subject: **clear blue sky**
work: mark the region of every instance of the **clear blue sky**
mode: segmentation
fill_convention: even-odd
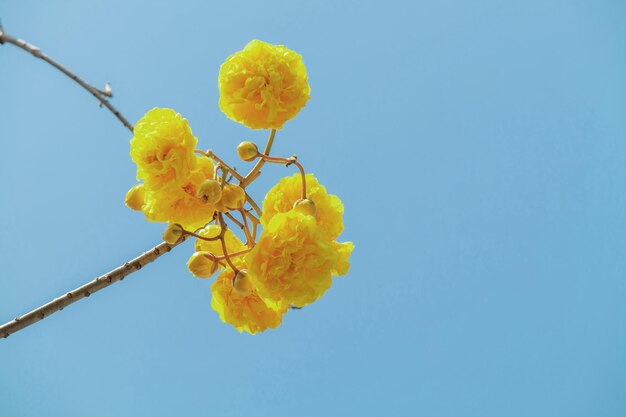
[[[263,142],[266,132],[249,130],[227,119],[218,109],[217,72],[224,59],[252,39],[284,44],[304,55],[313,95],[306,108],[277,135],[276,154],[298,153],[304,166],[343,199],[346,209],[344,239],[356,242],[352,269],[315,305],[289,313],[280,329],[251,337],[223,324],[210,307],[210,281],[191,278],[184,263],[193,251],[189,243],[123,281],[7,339],[0,342],[0,417],[200,416],[372,416],[616,417],[626,415],[626,6],[619,0],[434,1],[334,2],[296,1],[178,2],[77,1],[2,1],[0,16],[7,32],[35,44],[96,86],[112,81],[115,105],[134,122],[153,106],[172,107],[187,117],[201,144],[236,163],[235,145],[245,139]],[[123,205],[124,192],[134,184],[134,168],[128,154],[130,134],[88,94],[58,72],[11,45],[0,46],[0,142],[2,146],[0,225],[0,321],[4,322],[74,288],[158,243],[164,225],[149,223]],[[279,166],[268,170],[253,190],[259,198],[279,178],[293,171]]]

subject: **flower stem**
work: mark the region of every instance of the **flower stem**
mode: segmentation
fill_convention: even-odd
[[[271,163],[283,163],[287,166],[293,164],[297,166],[300,171],[301,175],[302,187],[302,199],[306,199],[306,177],[305,172],[302,165],[297,161],[297,157],[298,156],[294,155],[288,158],[272,157],[265,154],[258,154],[261,159]]]
[[[250,197],[248,193],[246,193],[246,200],[252,207],[257,213],[260,217],[262,214],[262,212],[258,204]]]
[[[195,150],[194,152],[214,160],[219,165],[223,168],[227,170],[234,177],[240,182],[244,180],[244,177],[239,174],[236,170],[232,168],[210,150],[206,152],[199,150]]]
[[[265,162],[263,159],[259,159],[253,168],[244,178],[239,185],[243,188],[247,187],[256,177],[261,168]],[[272,129],[269,136],[264,152],[265,155],[269,155],[272,147],[276,132],[276,129]]]
[[[246,238],[246,245],[251,248],[252,246],[253,248],[255,244],[254,240],[251,235],[248,224],[247,219],[246,213],[244,209],[239,209],[241,216],[242,214],[243,223],[244,227],[243,228]]]
[[[228,264],[235,273],[239,272],[238,268],[235,267],[230,258],[228,252],[226,245],[224,236],[227,228],[226,224],[221,213],[219,213],[218,215],[219,223],[220,221],[221,231],[219,237],[221,244],[224,257]]]
[[[236,252],[234,252],[227,255],[230,257],[235,257],[243,255],[248,253],[254,248],[249,248]],[[226,256],[222,255],[213,255],[216,260],[222,260],[226,258]]]

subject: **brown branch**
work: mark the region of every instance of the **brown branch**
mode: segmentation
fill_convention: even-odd
[[[163,242],[134,259],[80,287],[61,296],[40,307],[13,320],[1,326],[0,327],[0,337],[4,338],[41,320],[73,303],[98,291],[116,282],[123,280],[125,277],[147,265],[169,251],[178,244],[172,245]]]
[[[12,37],[4,32],[0,25],[0,44],[9,43],[14,45],[28,52],[37,58],[41,59],[56,68],[81,86],[95,97],[99,101],[101,106],[105,106],[127,129],[133,132],[133,127],[109,101],[104,97],[112,97],[112,93],[110,89],[110,85],[107,83],[104,90],[97,89],[84,81],[75,74],[43,53],[39,48],[21,39]]]

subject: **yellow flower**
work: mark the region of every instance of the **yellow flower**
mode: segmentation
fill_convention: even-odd
[[[336,242],[332,242],[332,246],[338,255],[338,259],[336,264],[333,269],[332,274],[338,276],[347,274],[349,270],[350,265],[349,258],[354,248],[354,244],[351,242],[340,243]]]
[[[219,315],[221,320],[232,325],[240,332],[245,331],[252,334],[263,331],[269,328],[276,328],[281,324],[283,315],[287,309],[282,309],[277,311],[268,307],[254,290],[245,296],[246,292],[238,292],[233,289],[233,281],[235,274],[233,270],[229,268],[220,273],[215,283],[211,285],[212,297],[211,306]],[[243,262],[236,262],[238,268],[245,266]]]
[[[220,256],[224,255],[220,239],[209,241],[200,239],[196,239],[195,246],[195,250],[199,252],[203,251],[212,253],[216,256]],[[225,243],[229,254],[244,250],[248,247],[229,229],[227,229],[224,236]],[[219,236],[222,227],[212,224],[197,232],[199,236],[209,238],[213,238]]]
[[[195,167],[196,158],[193,153],[196,147],[197,139],[193,136],[186,120],[179,114],[170,109],[154,108],[145,114],[136,124],[134,130],[134,136],[130,142],[131,147],[130,154],[132,159],[137,165],[137,180],[143,179],[146,186],[152,190],[156,190],[166,185],[180,185],[186,182],[190,173]]]
[[[259,294],[270,307],[280,309],[292,304],[299,307],[314,302],[332,285],[331,273],[337,266],[339,255],[337,251],[321,232],[313,217],[294,211],[276,214],[269,223],[261,235],[255,247],[246,257],[250,277]]]
[[[335,195],[328,194],[324,186],[320,184],[313,174],[306,174],[307,197],[315,203],[317,221],[324,234],[329,240],[333,240],[337,238],[343,230],[343,215],[344,209],[341,200]],[[260,220],[265,228],[277,213],[283,213],[291,211],[295,202],[301,198],[301,174],[297,173],[290,177],[282,178],[267,194],[263,202],[263,214]]]
[[[190,172],[184,182],[179,185],[172,183],[155,190],[145,190],[145,203],[142,209],[148,221],[177,223],[187,230],[193,231],[205,225],[212,220],[215,210],[215,206],[204,202],[197,194],[198,187],[208,178],[213,177],[213,163],[208,157],[194,157],[196,169]]]
[[[220,69],[218,80],[220,95],[219,106],[228,117],[253,129],[280,129],[286,121],[294,117],[306,103],[310,96],[310,87],[308,83],[306,69],[299,54],[281,45],[274,45],[255,39],[246,45],[243,50],[229,56]]]

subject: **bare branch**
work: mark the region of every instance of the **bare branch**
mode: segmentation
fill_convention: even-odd
[[[5,33],[0,25],[0,44],[9,43],[14,45],[28,52],[37,58],[41,59],[56,68],[81,86],[94,96],[99,101],[101,106],[105,106],[127,129],[133,132],[133,127],[128,121],[105,97],[112,97],[112,91],[109,83],[107,82],[104,90],[97,89],[84,81],[75,74],[43,53],[39,48],[21,39],[13,37]]]
[[[152,262],[179,244],[173,245],[163,242],[134,259],[74,290],[67,293],[32,311],[14,319],[0,327],[0,337],[4,338],[43,319],[73,303],[98,291],[114,283],[122,280],[127,276],[140,269],[144,266]]]

